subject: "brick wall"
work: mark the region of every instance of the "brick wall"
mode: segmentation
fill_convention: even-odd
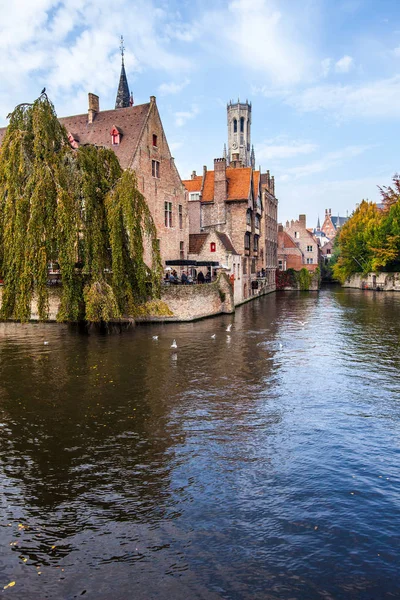
[[[154,99],[148,122],[142,136],[132,164],[137,176],[139,190],[144,194],[156,225],[158,237],[160,241],[160,250],[163,262],[180,258],[180,243],[183,242],[184,258],[187,258],[189,234],[188,206],[187,193],[182,183],[169,149],[158,111]],[[172,203],[172,227],[165,226],[165,202]],[[159,162],[159,178],[152,175],[152,160]],[[182,226],[180,228],[179,207],[182,207]],[[153,146],[153,135],[157,135],[157,145]]]

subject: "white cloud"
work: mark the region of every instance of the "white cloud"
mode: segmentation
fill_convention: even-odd
[[[400,118],[400,104],[398,100],[400,96],[400,75],[394,77],[357,85],[324,85],[308,88],[296,95],[286,95],[286,101],[301,111],[307,112],[320,111],[325,111],[335,114],[337,118]]]
[[[287,140],[280,138],[273,140],[268,140],[256,146],[255,151],[257,160],[264,161],[292,158],[300,155],[309,154],[315,151],[319,147],[315,144],[298,140]]]
[[[399,46],[395,48],[394,47],[393,53],[396,57],[400,57],[400,46]]]
[[[210,11],[204,15],[201,25],[203,43],[211,43],[214,54],[236,64],[240,64],[251,71],[255,71],[267,77],[275,85],[291,85],[310,77],[310,70],[313,62],[312,53],[308,48],[308,41],[303,31],[303,16],[293,9],[283,14],[279,8],[281,4],[275,0],[231,0],[226,10]]]
[[[347,73],[352,69],[354,65],[354,61],[352,57],[347,55],[345,55],[339,60],[335,63],[335,71],[339,73]]]
[[[343,163],[344,162],[360,155],[373,147],[374,146],[363,145],[355,146],[349,146],[341,150],[328,153],[316,160],[306,164],[285,169],[285,174],[294,179],[298,179],[324,172]]]
[[[187,79],[186,80],[180,83],[168,82],[170,83],[163,83],[159,86],[158,90],[162,96],[170,94],[176,94],[182,91],[185,87],[189,85],[190,81],[191,80]]]
[[[179,111],[174,114],[176,126],[180,127],[184,125],[187,121],[192,119],[197,115],[199,114],[199,110],[197,106],[196,105],[192,105],[191,110],[185,111]]]
[[[132,85],[133,73],[149,69],[171,73],[186,73],[191,67],[191,62],[187,55],[180,55],[171,48],[168,37],[164,33],[169,24],[175,22],[175,15],[157,8],[154,0],[114,0],[112,4],[107,0],[16,0],[10,3],[0,2],[0,50],[2,58],[0,65],[0,76],[2,83],[0,91],[0,124],[6,115],[18,102],[30,101],[38,95],[41,88],[45,85],[60,114],[70,114],[76,98],[83,91],[92,91],[109,98],[117,87],[120,69],[119,44],[119,32],[124,32],[126,48],[125,62],[128,78]],[[7,106],[5,115],[2,107]]]

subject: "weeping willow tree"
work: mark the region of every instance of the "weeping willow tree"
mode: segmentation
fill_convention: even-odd
[[[39,319],[48,319],[49,305],[48,270],[50,263],[59,263],[62,283],[61,302],[58,317],[59,321],[107,321],[128,312],[136,305],[159,295],[161,264],[157,243],[156,229],[144,197],[137,189],[135,174],[130,171],[123,172],[115,155],[111,150],[86,145],[76,150],[70,146],[65,128],[59,123],[52,104],[44,93],[34,104],[18,105],[10,116],[10,122],[0,150],[0,269],[4,282],[1,318],[27,321],[31,314],[31,304],[34,294],[37,299]],[[144,263],[145,247],[149,247],[151,268]]]

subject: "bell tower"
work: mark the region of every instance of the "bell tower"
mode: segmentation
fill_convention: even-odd
[[[251,150],[251,101],[249,104],[248,100],[244,103],[239,100],[236,104],[230,101],[227,107],[228,141],[228,162],[240,160],[244,167],[251,166],[252,161]]]

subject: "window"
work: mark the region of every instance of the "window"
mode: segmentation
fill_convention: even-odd
[[[312,245],[308,245],[307,248],[307,252],[312,252],[313,250],[313,249]]]
[[[179,228],[182,229],[183,229],[183,218],[182,205],[178,205],[178,210],[179,224]]]
[[[300,236],[299,232],[295,232],[294,235],[295,238],[298,239],[300,238]]]
[[[216,250],[216,244],[215,242],[211,242],[210,245],[210,250],[211,252],[215,252]]]
[[[153,147],[157,147],[157,135],[155,134],[153,134],[152,139],[152,143]]]
[[[184,260],[184,242],[182,241],[180,241],[180,259],[183,260]]]
[[[254,252],[258,252],[259,246],[259,238],[258,236],[254,236],[253,245]]]
[[[245,257],[243,260],[243,274],[246,275],[247,273],[247,260]]]
[[[307,258],[307,264],[313,264],[313,258]]]
[[[160,169],[160,162],[155,160],[152,160],[152,176],[156,178],[158,178],[161,176],[159,175]]]
[[[251,264],[251,273],[254,274],[256,273],[256,260],[254,259],[252,259]]]
[[[164,211],[165,215],[165,226],[168,227],[172,227],[172,203],[170,202],[166,202],[164,203],[165,207]]]
[[[248,210],[246,214],[246,224],[249,226],[251,226],[251,210]]]
[[[250,234],[248,233],[246,233],[244,237],[244,246],[245,250],[250,250]]]
[[[260,226],[260,216],[257,214],[256,213],[255,220],[255,226],[258,230]]]
[[[236,133],[237,133],[237,119],[234,119],[233,122],[233,132]]]
[[[326,253],[328,254],[326,255],[331,255],[331,249],[327,249]]]
[[[192,201],[196,201],[200,200],[200,192],[193,192],[189,194],[189,200]]]
[[[278,268],[279,270],[283,270],[283,260],[278,260]]]
[[[244,117],[241,117],[240,120],[240,132],[243,133],[244,131]]]

